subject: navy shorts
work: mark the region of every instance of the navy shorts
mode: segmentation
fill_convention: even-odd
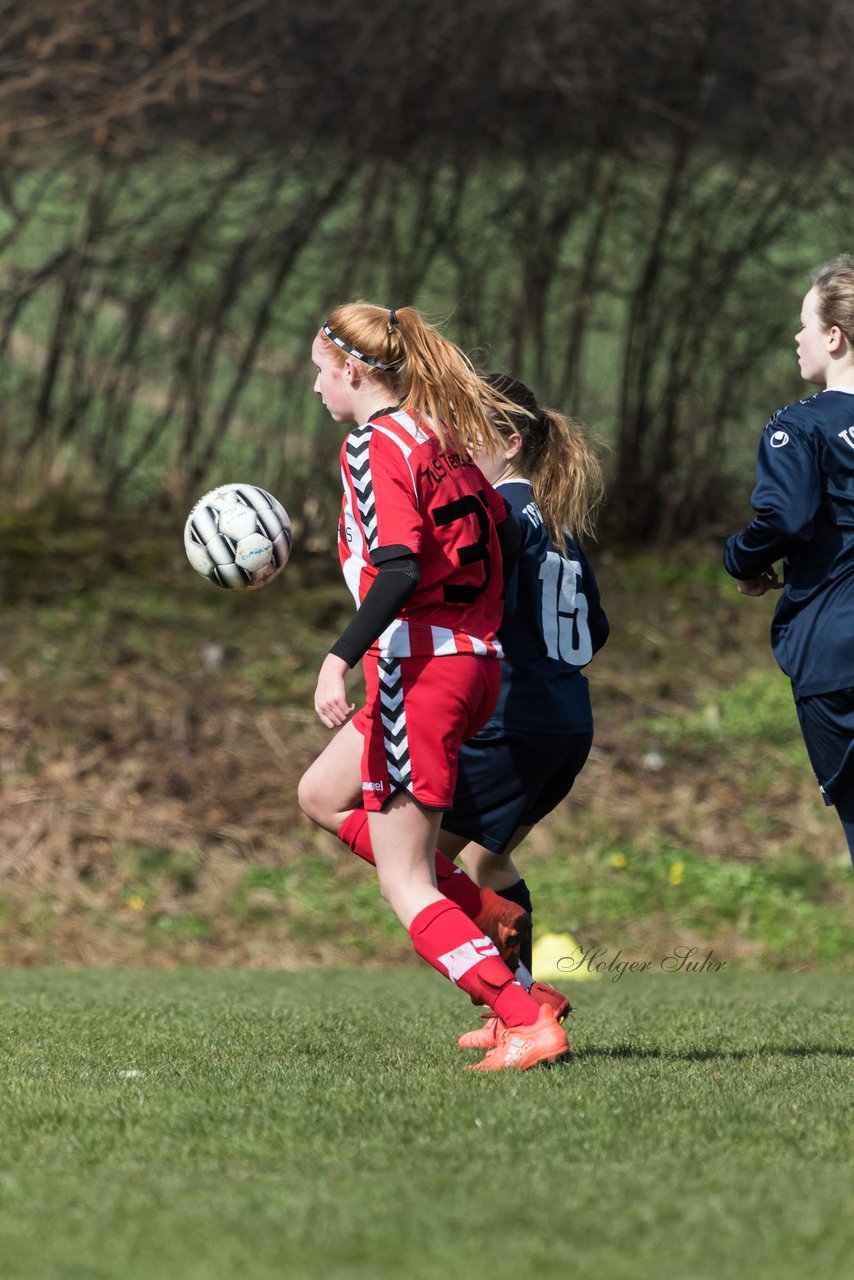
[[[545,736],[533,733],[485,730],[464,743],[459,753],[457,782],[453,804],[443,815],[441,827],[475,842],[500,855],[518,828],[532,826],[551,812],[570,791],[589,754],[593,738],[593,732]]]
[[[854,688],[801,698],[795,703],[806,749],[827,804],[836,806],[843,818],[854,818]]]

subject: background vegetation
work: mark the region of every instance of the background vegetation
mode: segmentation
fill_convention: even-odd
[[[299,4],[294,0],[0,1],[0,480],[0,696],[0,958],[12,961],[292,965],[408,953],[364,869],[347,861],[294,811],[294,779],[325,739],[310,712],[314,674],[329,637],[350,608],[331,564],[338,493],[337,446],[312,397],[306,351],[329,305],[359,293],[393,304],[415,301],[483,366],[505,366],[533,381],[543,400],[584,416],[608,442],[609,496],[596,560],[614,637],[592,670],[600,735],[572,803],[534,834],[527,852],[543,924],[648,955],[678,937],[723,947],[747,965],[850,964],[851,878],[836,822],[816,798],[786,688],[767,652],[768,603],[740,602],[718,568],[721,537],[745,517],[755,439],[771,407],[800,394],[789,341],[811,268],[848,246],[852,178],[845,143],[854,90],[847,63],[854,19],[847,0],[746,7],[731,0],[573,0]],[[238,477],[266,485],[282,499],[297,525],[296,553],[285,577],[259,596],[231,598],[193,579],[179,547],[186,507],[209,485]]]
[[[322,1278],[601,1274],[610,1280],[841,1277],[850,1271],[850,975],[854,966],[854,879],[836,816],[820,804],[786,685],[766,643],[772,600],[740,599],[719,565],[722,538],[746,517],[755,440],[771,408],[800,395],[790,339],[812,268],[850,246],[853,6],[846,0],[746,5],[740,0],[318,0],[0,0],[0,909],[0,1250],[4,1280],[314,1275]],[[483,366],[511,368],[549,401],[588,420],[608,444],[609,495],[594,559],[613,635],[590,669],[598,727],[594,752],[569,801],[536,830],[520,855],[537,903],[535,929],[570,933],[595,961],[649,968],[572,983],[572,1059],[548,1073],[470,1075],[454,1042],[474,1011],[414,958],[367,870],[299,815],[295,780],[327,739],[311,709],[316,667],[352,607],[334,564],[338,438],[313,400],[306,353],[329,306],[356,295],[420,307]],[[298,536],[287,572],[257,594],[218,592],[190,571],[180,541],[188,504],[213,484],[244,479],[269,487],[288,507]],[[662,972],[677,948],[700,968]]]
[[[506,365],[534,382],[542,397],[589,418],[614,444],[608,524],[620,538],[674,538],[719,517],[736,469],[742,486],[751,441],[772,405],[799,393],[789,358],[781,361],[810,269],[845,246],[852,185],[845,140],[854,95],[845,60],[854,18],[847,0],[831,0],[818,12],[804,0],[747,10],[735,0],[609,0],[592,7],[577,0],[472,0],[450,7],[442,0],[306,6],[291,0],[109,0],[105,3],[0,3],[0,272],[0,349],[7,379],[1,468],[16,493],[68,487],[106,502],[185,504],[203,486],[240,466],[282,495],[311,534],[326,532],[335,465],[319,434],[304,365],[310,337],[330,304],[356,294],[419,304],[484,364]]]

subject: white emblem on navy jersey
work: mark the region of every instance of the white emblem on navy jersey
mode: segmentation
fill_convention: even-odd
[[[780,448],[786,445],[789,441],[789,436],[785,431],[777,430],[772,435],[770,439],[771,448]]]

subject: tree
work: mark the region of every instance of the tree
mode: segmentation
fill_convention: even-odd
[[[830,0],[819,15],[805,0],[784,0],[772,11],[724,0],[565,0],[378,1],[370,7],[334,0],[309,7],[292,0],[30,0],[0,0],[0,280],[0,342],[10,417],[0,467],[23,491],[74,471],[76,483],[111,501],[185,500],[228,466],[248,466],[273,488],[280,480],[323,520],[338,479],[329,449],[315,442],[302,362],[318,319],[330,304],[357,292],[450,315],[448,332],[486,365],[502,364],[534,381],[541,399],[612,425],[611,522],[624,538],[675,536],[713,518],[726,484],[726,438],[759,381],[797,277],[828,252],[799,247],[795,224],[804,211],[848,199],[850,182],[837,160],[854,93],[845,63],[854,17],[846,0]]]

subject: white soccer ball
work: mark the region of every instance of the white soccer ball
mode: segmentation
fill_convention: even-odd
[[[283,506],[271,494],[254,485],[220,485],[206,494],[193,507],[185,523],[184,544],[190,564],[198,573],[221,587],[240,590],[253,589],[267,584],[281,572],[288,560],[292,539],[291,522]]]

